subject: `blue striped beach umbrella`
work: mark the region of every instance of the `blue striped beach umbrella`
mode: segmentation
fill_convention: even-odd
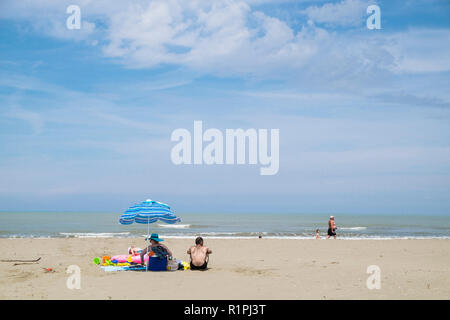
[[[148,234],[147,239],[149,235],[149,225],[154,222],[161,221],[169,224],[173,224],[181,221],[181,219],[174,214],[169,205],[161,202],[155,201],[149,199],[143,202],[132,206],[126,211],[122,215],[119,220],[119,224],[127,225],[131,224],[135,222],[141,224],[148,224]]]

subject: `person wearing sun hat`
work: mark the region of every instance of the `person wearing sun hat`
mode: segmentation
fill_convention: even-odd
[[[153,233],[150,237],[145,240],[150,240],[150,246],[149,246],[140,252],[141,260],[141,264],[144,264],[144,255],[148,252],[150,257],[150,255],[156,255],[161,256],[166,255],[170,257],[172,257],[173,256],[171,251],[164,244],[160,244],[165,240],[159,238],[159,234]]]

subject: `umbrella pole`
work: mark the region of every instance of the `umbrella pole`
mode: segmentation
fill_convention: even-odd
[[[148,249],[148,243],[149,239],[148,241],[149,235],[149,218],[148,216],[147,226],[148,226],[147,230],[146,245],[147,250],[147,254],[150,258],[149,254]],[[146,266],[146,271],[148,271],[148,266]],[[147,263],[148,265],[149,261],[149,259]]]

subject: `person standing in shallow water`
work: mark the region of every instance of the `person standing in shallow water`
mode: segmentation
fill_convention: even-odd
[[[328,222],[328,234],[327,239],[329,239],[332,235],[336,240],[336,231],[337,227],[335,223],[335,219],[334,216],[330,216],[330,218]]]

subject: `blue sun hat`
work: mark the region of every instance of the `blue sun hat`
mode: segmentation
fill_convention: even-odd
[[[159,242],[165,241],[162,239],[160,239],[158,234],[154,233],[152,233],[149,239],[148,237],[146,240],[153,240]]]

